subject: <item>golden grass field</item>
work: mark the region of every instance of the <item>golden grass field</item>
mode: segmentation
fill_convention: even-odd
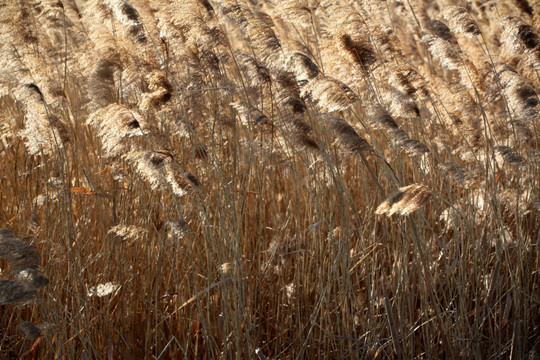
[[[531,0],[363,0],[0,0],[0,347],[0,359],[540,359],[540,37],[540,2]]]

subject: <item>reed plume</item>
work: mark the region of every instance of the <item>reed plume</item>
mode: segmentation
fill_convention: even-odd
[[[539,5],[532,1],[514,0],[483,1],[417,0],[398,1],[304,0],[265,1],[247,0],[66,0],[0,1],[0,225],[13,231],[0,230],[0,358],[9,358],[253,358],[535,358],[540,342],[540,276],[538,272],[539,174]],[[38,302],[37,294],[49,282],[44,273],[54,279]]]
[[[126,32],[128,36],[136,43],[143,44],[147,42],[147,39],[142,21],[137,10],[131,5],[129,1],[125,0],[107,0],[105,1],[112,10],[116,18],[123,24],[127,26]]]
[[[412,155],[421,155],[430,151],[429,150],[426,145],[415,139],[410,139],[406,132],[400,128],[394,119],[380,106],[372,106],[370,113],[369,120],[374,127],[377,128],[384,129],[387,133],[391,142],[398,147],[402,148],[408,153]]]
[[[323,122],[326,122],[336,135],[341,145],[347,151],[358,153],[363,152],[368,152],[372,151],[372,149],[368,142],[361,136],[357,133],[355,129],[343,119],[339,117],[334,116],[327,114],[320,114],[319,116]]]
[[[431,196],[431,192],[427,186],[419,184],[412,184],[412,185],[401,187],[386,200],[382,203],[379,206],[376,210],[376,214],[385,214],[388,216],[395,214],[404,215],[408,215],[422,207],[428,201]]]
[[[129,109],[124,106],[115,104],[111,104],[95,112],[88,118],[87,123],[95,128],[102,141],[102,145],[105,156],[112,157],[123,154],[130,149],[129,145],[129,139],[133,137],[143,136],[148,131],[149,127],[142,115],[135,111]]]
[[[477,23],[472,19],[470,15],[465,8],[458,6],[448,6],[443,10],[442,15],[449,23],[451,28],[454,33],[462,34],[466,36],[471,37],[477,36],[481,34],[480,30]]]
[[[303,0],[285,0],[278,5],[275,10],[286,20],[291,23],[301,28],[309,28],[312,22],[310,6],[309,1]]]
[[[138,174],[148,182],[152,189],[157,189],[161,188],[166,189],[170,187],[173,193],[179,196],[184,196],[194,187],[200,186],[199,180],[192,174],[188,172],[184,173],[178,171],[175,167],[173,154],[167,150],[158,150],[154,151],[132,151],[125,158],[133,164]]]
[[[540,38],[534,28],[517,17],[511,16],[504,18],[501,24],[502,31],[501,32],[501,54],[506,61],[512,65],[521,61],[517,56],[517,54],[525,54],[522,58],[525,64],[536,69],[540,66]]]

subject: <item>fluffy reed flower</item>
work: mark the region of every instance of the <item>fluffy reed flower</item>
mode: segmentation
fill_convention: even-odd
[[[216,26],[213,9],[211,5],[204,1],[192,0],[170,2],[157,13],[159,20],[160,36],[176,48],[169,49],[175,54],[190,65],[197,63],[205,68],[217,70],[220,62],[228,59],[225,37],[220,28]]]
[[[116,104],[111,104],[93,113],[87,120],[87,124],[94,126],[96,128],[98,135],[101,139],[105,157],[111,157],[119,155],[130,149],[126,140],[132,137],[144,135],[147,129],[147,125],[145,120],[137,111],[131,110],[122,105]]]
[[[501,41],[501,51],[503,58],[513,62],[519,62],[523,60],[524,63],[536,69],[540,68],[540,38],[534,28],[517,17],[510,16],[505,18],[504,18],[500,25],[502,30],[500,35]]]
[[[310,57],[306,54],[296,51],[294,51],[287,54],[287,68],[294,73],[296,78],[300,82],[307,80],[313,80],[321,73],[318,67]]]
[[[222,16],[226,17],[229,21],[238,26],[244,24],[247,20],[245,14],[251,10],[242,2],[238,2],[237,0],[224,0],[219,2],[218,1],[219,10]]]
[[[429,51],[434,58],[438,59],[443,69],[452,70],[458,70],[461,80],[461,85],[468,88],[482,89],[483,82],[478,70],[471,60],[468,58],[466,53],[462,52],[457,41],[452,34],[449,28],[443,22],[436,20],[430,20],[424,25],[428,32],[422,34],[422,42],[426,44]]]
[[[347,109],[350,104],[357,100],[357,95],[344,83],[336,79],[321,74],[310,81],[303,87],[301,92],[302,96],[311,99],[318,106],[321,111],[330,113],[336,111],[341,111]]]
[[[42,105],[34,103],[28,103],[26,107],[25,128],[17,134],[25,140],[25,145],[28,151],[32,155],[51,155],[55,154],[57,150],[64,147],[64,142],[68,139],[67,134],[67,130],[63,124],[46,112]]]
[[[139,104],[139,108],[143,111],[149,110],[164,104],[169,101],[172,97],[174,89],[167,76],[163,71],[159,70],[154,70],[147,76],[148,82],[148,87],[152,92],[143,94],[143,98]]]
[[[173,193],[178,196],[182,196],[186,195],[190,191],[192,191],[194,187],[199,187],[200,183],[196,176],[188,172],[183,173],[170,169],[167,173],[166,178],[168,183],[171,188]]]
[[[155,151],[134,151],[128,154],[126,158],[134,165],[136,170],[150,185],[152,189],[165,188],[171,188],[174,194],[178,196],[183,196],[195,186],[200,186],[199,180],[192,173],[182,173],[176,170],[174,164],[174,158],[171,152],[166,150],[157,150]]]
[[[284,0],[279,3],[279,6],[276,6],[274,10],[280,15],[287,21],[301,28],[309,28],[311,25],[311,12],[310,7],[308,1],[304,0]]]
[[[454,45],[458,43],[451,32],[450,28],[447,25],[440,21],[435,19],[432,19],[425,24],[425,28],[427,29],[430,34],[450,43]]]
[[[234,263],[233,263],[228,262],[224,263],[219,266],[219,270],[223,275],[227,275],[233,272],[235,267],[234,264]]]
[[[428,153],[430,149],[426,145],[419,141],[415,139],[410,139],[404,130],[400,129],[395,129],[389,132],[389,136],[394,145],[405,150],[409,154],[414,156],[418,155],[422,155]]]
[[[262,86],[271,84],[271,78],[270,73],[268,69],[264,64],[254,57],[250,55],[243,53],[238,53],[237,56],[238,59],[242,68],[242,71],[245,75],[246,80],[250,86],[256,88]]]
[[[374,128],[383,129],[387,132],[390,141],[396,146],[404,150],[411,155],[421,155],[430,151],[424,144],[419,141],[414,139],[410,139],[406,132],[400,128],[392,116],[380,106],[376,105],[371,107],[369,113],[368,121]]]
[[[31,302],[37,296],[37,292],[34,290],[30,290],[26,289],[24,285],[17,281],[9,280],[0,280],[0,305],[4,305],[13,304],[23,305]]]
[[[143,24],[138,12],[127,0],[104,0],[109,5],[118,21],[127,26],[126,33],[134,42],[139,43],[143,43],[147,42],[146,33],[145,35]]]
[[[302,149],[315,151],[319,150],[319,146],[314,139],[312,134],[312,130],[311,126],[304,121],[297,118],[287,121],[283,121],[279,123],[282,129],[282,135],[289,140],[288,141],[287,145],[293,145],[293,147],[297,147],[298,149]]]
[[[464,167],[456,164],[452,162],[447,162],[443,164],[439,164],[439,167],[443,172],[447,178],[459,184],[462,184],[468,187],[474,179],[475,175],[470,171]]]
[[[483,147],[484,123],[482,120],[481,107],[471,95],[465,86],[457,84],[451,84],[438,77],[425,74],[429,79],[431,89],[438,89],[434,94],[437,99],[443,104],[444,112],[447,116],[443,117],[447,130],[460,138],[465,137],[467,144],[464,153],[469,145],[475,150]]]
[[[465,226],[464,222],[473,224],[479,227],[485,226],[486,216],[485,206],[483,197],[476,193],[471,197],[471,201],[470,203],[463,200],[456,201],[452,206],[443,210],[439,218],[443,226],[442,228],[443,232],[450,232],[457,229],[458,231]],[[465,218],[461,215],[472,209],[472,214]]]
[[[166,164],[173,162],[173,155],[168,151],[160,151],[135,151],[131,152],[126,156],[127,160],[134,164],[136,170],[150,185],[154,189],[165,187],[167,183],[165,172]]]
[[[448,6],[443,10],[442,15],[449,23],[451,28],[455,33],[459,33],[471,38],[480,35],[480,30],[477,23],[472,19],[470,15],[465,8],[458,6]]]
[[[499,98],[501,94],[499,90],[499,83],[502,88],[502,92],[505,96],[508,104],[515,114],[516,120],[525,122],[526,123],[535,121],[538,115],[537,106],[540,102],[538,95],[535,89],[522,78],[515,69],[504,63],[500,63],[496,65],[496,72],[490,76],[490,80],[491,86],[490,99],[495,100]],[[498,79],[493,78],[497,75]]]
[[[319,118],[323,121],[328,124],[337,137],[340,144],[346,151],[355,152],[368,152],[372,151],[372,148],[366,140],[355,131],[355,129],[342,118],[335,116],[327,114],[318,114]]]
[[[246,18],[246,21],[242,23],[242,27],[252,46],[257,50],[261,57],[265,62],[273,65],[279,67],[282,60],[282,48],[281,43],[277,36],[267,22],[265,22],[261,15],[249,11],[243,14]]]
[[[99,284],[95,286],[93,286],[88,289],[87,296],[90,297],[96,296],[99,297],[103,297],[111,294],[116,295],[116,293],[120,290],[121,286],[117,284],[110,282],[106,282],[108,283]]]
[[[395,67],[391,67],[390,73],[388,76],[388,82],[392,88],[396,90],[403,95],[409,97],[411,96],[417,99],[425,98],[429,93],[426,81],[415,69],[408,65],[399,65]]]
[[[373,127],[379,129],[383,129],[389,131],[394,130],[400,128],[392,116],[385,110],[380,106],[372,106],[368,120]]]
[[[516,167],[525,166],[525,159],[511,148],[507,146],[495,146],[494,149],[497,161],[500,166],[507,164]]]
[[[271,73],[273,89],[276,94],[277,102],[285,106],[289,107],[293,114],[304,114],[306,110],[306,106],[301,100],[300,90],[296,81],[292,73],[281,70],[273,69]]]
[[[423,206],[428,201],[431,196],[431,192],[427,186],[419,184],[414,184],[399,188],[398,191],[393,194],[386,200],[382,203],[379,206],[376,210],[376,214],[385,214],[390,216],[396,213],[400,215],[408,215]]]
[[[0,153],[6,150],[7,148],[6,144],[8,140],[9,139],[15,136],[14,132],[13,131],[14,124],[10,123],[11,118],[7,118],[2,116],[1,118],[0,116],[0,140],[3,144]]]
[[[106,49],[102,50],[101,54],[96,61],[89,78],[89,88],[91,97],[93,102],[98,109],[114,102],[115,96],[115,72],[119,71],[123,68],[119,52],[111,46]]]
[[[515,52],[533,51],[540,46],[540,38],[533,27],[527,24],[517,17],[507,17],[502,20],[501,26],[503,30],[501,34],[501,40],[507,42],[506,45],[509,45]]]
[[[370,43],[365,39],[368,39],[367,34],[357,33],[348,33],[347,30],[341,29],[335,35],[339,45],[349,56],[350,61],[357,64],[359,66],[364,70],[370,69],[377,61],[377,56]]]
[[[184,236],[192,231],[191,228],[188,223],[184,220],[178,219],[173,219],[175,220],[168,221],[167,224],[167,233],[169,238],[180,238]]]
[[[312,137],[311,131],[311,126],[304,121],[306,106],[300,98],[300,93],[296,82],[292,73],[279,70],[272,71],[273,87],[277,94],[277,99],[281,113],[281,118],[276,124],[283,130],[282,133],[290,139],[293,144],[307,149],[318,150],[319,146]]]
[[[521,214],[525,214],[531,205],[535,206],[531,202],[532,195],[530,190],[526,189],[506,188],[498,193],[498,199],[503,206],[505,211],[509,214],[514,215],[518,210]]]
[[[431,20],[426,24],[426,28],[430,33],[424,33],[421,40],[426,44],[430,52],[441,64],[445,68],[451,70],[455,70],[459,69],[461,64],[460,53],[457,43],[450,30],[445,24],[438,20]]]
[[[25,140],[25,145],[28,151],[32,155],[54,155],[58,149],[62,149],[69,140],[69,134],[66,126],[56,114],[55,109],[47,104],[44,95],[36,84],[32,83],[19,86],[14,92],[18,99],[24,100],[25,120],[25,124],[24,129],[17,134]]]
[[[522,140],[528,141],[532,139],[533,137],[533,133],[528,123],[519,119],[515,119],[510,121],[510,123],[514,128],[519,139],[524,139]]]
[[[127,240],[133,240],[138,238],[144,235],[147,231],[147,230],[137,226],[131,225],[120,224],[114,226],[109,229],[108,233],[118,236]]]
[[[231,105],[239,114],[243,125],[245,126],[262,125],[269,124],[270,121],[267,116],[258,109],[250,105],[245,105],[240,102],[231,103]]]
[[[528,15],[532,16],[534,15],[534,11],[532,6],[530,5],[528,0],[516,0],[514,3],[522,12]]]
[[[370,69],[377,61],[377,57],[372,45],[370,43],[371,32],[366,23],[363,17],[358,11],[358,9],[345,3],[339,2],[324,2],[324,6],[328,15],[331,25],[328,30],[339,52],[336,56],[344,56],[345,61],[349,62],[351,66],[358,68],[362,72]]]
[[[34,44],[38,42],[38,38],[35,32],[36,28],[31,23],[32,17],[31,4],[28,2],[16,2],[6,1],[1,4],[0,9],[0,23],[4,32],[3,35],[6,39],[12,39],[16,42],[20,39],[21,43]]]

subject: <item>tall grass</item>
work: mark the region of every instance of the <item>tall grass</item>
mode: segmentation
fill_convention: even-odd
[[[0,358],[130,359],[298,359],[417,358],[532,359],[540,356],[540,151],[539,106],[540,72],[540,5],[531,1],[397,1],[297,0],[275,1],[213,0],[74,0],[21,2],[4,0],[0,6],[0,226],[7,237],[0,245]],[[17,302],[15,287],[32,293]]]

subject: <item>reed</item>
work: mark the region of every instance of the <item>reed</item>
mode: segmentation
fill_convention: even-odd
[[[0,358],[149,359],[358,359],[415,358],[534,359],[540,356],[540,99],[540,4],[524,0],[479,1],[211,0],[95,0],[0,1],[0,205]]]

